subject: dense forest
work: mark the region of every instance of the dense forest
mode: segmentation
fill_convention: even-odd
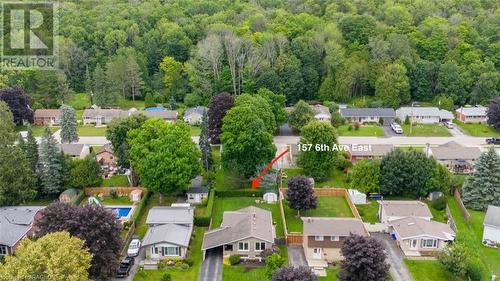
[[[362,96],[369,106],[384,106],[397,107],[412,100],[457,105],[486,103],[500,93],[500,2],[493,0],[265,0],[240,1],[222,0],[169,0],[127,1],[109,0],[95,1],[76,0],[60,2],[59,12],[60,71],[0,71],[0,88],[19,84],[32,98],[32,107],[55,107],[69,100],[73,93],[92,93],[94,103],[103,106],[114,106],[119,98],[144,99],[150,103],[182,102],[187,105],[207,105],[213,95],[223,91],[233,94],[255,93],[262,88],[286,95],[288,105],[302,100],[349,102]]]

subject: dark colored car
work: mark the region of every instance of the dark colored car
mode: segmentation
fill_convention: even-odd
[[[133,257],[125,257],[121,262],[117,270],[116,278],[123,278],[129,275],[131,269],[134,264],[135,260]]]
[[[487,140],[486,138],[486,143],[489,144],[500,144],[500,138],[488,138]]]

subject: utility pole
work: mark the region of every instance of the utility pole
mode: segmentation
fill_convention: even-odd
[[[413,107],[414,109],[414,102],[412,102],[411,105],[411,116],[409,122],[410,120],[410,137],[412,134],[412,124],[414,112]]]

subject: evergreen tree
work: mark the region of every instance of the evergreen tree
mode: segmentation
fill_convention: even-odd
[[[18,138],[17,142],[18,146],[21,150],[25,151],[25,141],[21,133],[18,133]]]
[[[463,201],[466,206],[475,210],[486,210],[489,204],[490,205],[500,206],[500,157],[496,153],[493,146],[489,150],[481,155],[475,164],[475,171],[472,175],[468,177],[463,186]]]
[[[52,135],[51,131],[47,128],[45,128],[40,145],[40,152],[38,165],[42,188],[42,192],[46,195],[54,195],[64,190],[64,158],[59,149],[58,144]]]
[[[212,156],[212,151],[210,143],[208,127],[208,117],[206,109],[203,114],[201,125],[201,132],[199,142],[201,153],[201,159],[202,165],[205,171],[210,171],[212,168],[213,161]]]
[[[76,114],[75,110],[71,107],[67,105],[62,105],[60,109],[61,109],[61,119],[60,124],[61,128],[60,135],[61,139],[61,143],[68,143],[77,142],[79,138],[78,139],[77,127],[78,123],[76,119]]]
[[[135,98],[141,96],[141,90],[144,84],[144,82],[142,78],[142,73],[140,72],[140,68],[134,56],[128,56],[126,62],[126,72],[129,89],[131,96],[133,101],[135,101]]]
[[[25,153],[29,163],[29,165],[32,171],[36,172],[38,162],[39,154],[39,149],[38,144],[33,134],[32,126],[28,125],[27,132],[27,137],[24,148],[25,148]]]
[[[106,106],[115,105],[117,101],[117,95],[113,92],[108,90],[107,80],[105,72],[101,66],[98,63],[95,69],[93,77],[94,78],[93,89],[93,104],[100,106]]]
[[[92,88],[93,82],[88,66],[86,68],[85,76],[85,80],[84,85],[86,93],[89,94],[92,92]]]

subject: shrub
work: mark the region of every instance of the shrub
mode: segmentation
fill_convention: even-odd
[[[361,126],[359,122],[355,122],[354,124],[354,128],[355,130],[359,130],[360,126]]]
[[[348,131],[352,131],[353,129],[353,125],[350,124],[348,127]]]
[[[161,281],[171,281],[172,279],[170,273],[164,273],[161,278]]]
[[[162,260],[161,260],[157,262],[157,267],[160,271],[161,270],[165,268],[167,264],[166,265],[166,261]]]
[[[409,116],[406,116],[404,123],[405,125],[409,125],[410,124],[410,120]]]
[[[467,274],[470,280],[471,281],[480,281],[482,280],[481,269],[477,264],[470,263],[467,269]]]
[[[285,261],[279,254],[275,253],[271,255],[266,259],[266,277],[267,275],[268,279],[271,279],[274,273],[275,272],[280,268],[282,267]]]
[[[189,258],[187,258],[184,260],[184,264],[185,263],[190,267],[192,267],[194,263],[193,259]]]
[[[116,190],[111,190],[110,193],[109,192],[111,198],[116,199],[118,198],[118,194],[117,194]]]
[[[446,207],[447,201],[445,197],[446,196],[442,196],[442,197],[435,199],[431,201],[431,205],[434,209],[439,210],[444,210]]]
[[[229,258],[229,262],[231,265],[235,265],[240,263],[241,261],[241,257],[237,255],[231,255]]]
[[[230,190],[216,191],[216,195],[219,197],[262,197],[263,195],[263,191],[261,190],[245,189],[242,189],[238,190]]]

